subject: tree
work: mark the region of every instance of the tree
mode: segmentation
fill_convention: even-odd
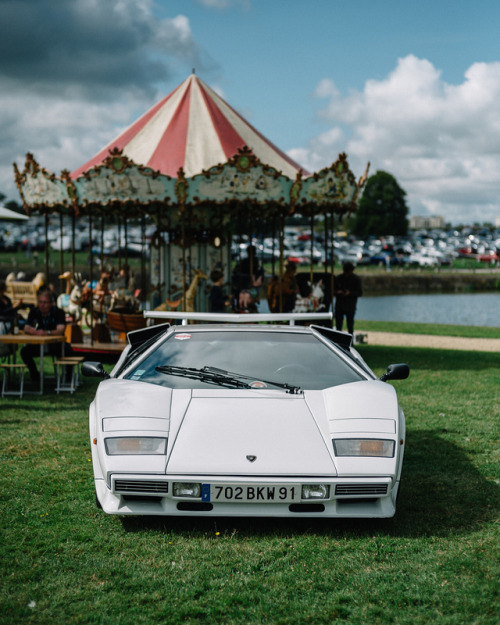
[[[4,206],[4,207],[19,213],[21,214],[25,214],[23,208],[18,202],[14,200],[10,200],[6,202],[4,202],[7,196],[3,193],[0,190],[0,204]]]
[[[375,175],[368,178],[363,194],[358,206],[358,210],[353,221],[352,232],[360,237],[387,235],[405,236],[408,231],[408,208],[405,201],[406,192],[401,188],[393,176],[383,171],[377,171]]]

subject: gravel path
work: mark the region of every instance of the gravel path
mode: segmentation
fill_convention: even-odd
[[[461,337],[439,336],[397,333],[375,332],[359,332],[367,335],[367,343],[373,345],[403,346],[412,347],[422,347],[442,349],[447,349],[477,351],[500,352],[500,339],[467,338]]]

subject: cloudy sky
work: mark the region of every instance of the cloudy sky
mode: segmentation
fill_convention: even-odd
[[[355,175],[359,178],[369,160],[371,174],[381,169],[393,174],[406,192],[411,215],[439,214],[452,224],[491,221],[500,216],[500,5],[499,0],[422,0],[418,2],[387,0],[0,0],[0,190],[10,199],[20,200],[14,182],[12,162],[23,168],[26,153],[31,151],[42,166],[59,175],[62,169],[76,169],[188,76],[193,68],[255,127],[310,171],[329,165],[345,150]]]

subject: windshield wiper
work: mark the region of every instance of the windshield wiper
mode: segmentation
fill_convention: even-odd
[[[289,393],[293,394],[297,394],[301,392],[300,387],[284,383],[259,379],[245,374],[231,372],[221,369],[214,367],[209,366],[205,366],[202,370],[214,372],[224,375],[232,376],[236,378],[240,378],[263,382],[265,384],[273,385],[274,386],[285,389]]]
[[[255,388],[243,379],[256,381],[282,388],[288,393],[297,394],[302,390],[298,387],[284,383],[262,380],[258,380],[254,377],[243,374],[229,372],[215,367],[205,366],[200,369],[166,365],[160,365],[155,368],[158,372],[170,375],[176,375],[232,388],[244,388],[246,389]]]
[[[251,388],[249,384],[239,379],[223,374],[219,372],[211,371],[206,367],[202,369],[165,365],[161,365],[154,368],[157,371],[169,375],[175,375],[185,377],[232,388]]]

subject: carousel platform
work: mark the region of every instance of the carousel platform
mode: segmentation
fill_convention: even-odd
[[[104,343],[87,341],[89,342],[75,343],[71,343],[71,346],[76,356],[84,356],[86,360],[96,360],[109,363],[116,362],[127,344],[126,342],[110,342]]]
[[[116,361],[127,344],[125,338],[120,335],[100,326],[95,328],[93,338],[89,330],[83,331],[77,326],[73,325],[67,327],[66,336],[66,340],[70,343],[73,350],[77,356],[84,356],[87,360],[92,358],[106,362],[112,362]]]

